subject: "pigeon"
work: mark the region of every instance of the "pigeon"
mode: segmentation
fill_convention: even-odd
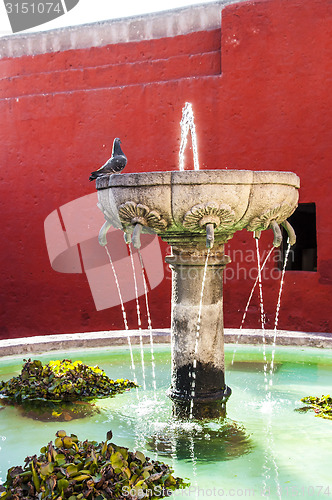
[[[100,177],[104,175],[109,175],[113,173],[119,173],[123,170],[127,163],[127,159],[122,150],[120,145],[122,141],[118,138],[115,138],[113,142],[113,147],[111,156],[105,164],[96,171],[92,172],[89,178],[90,182],[91,181]]]

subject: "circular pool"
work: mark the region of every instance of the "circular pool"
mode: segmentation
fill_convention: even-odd
[[[264,367],[262,346],[238,345],[232,365],[234,346],[225,345],[226,381],[233,391],[227,405],[227,419],[206,422],[190,421],[182,422],[172,419],[172,402],[165,394],[170,384],[170,346],[159,345],[155,347],[156,375],[156,391],[153,382],[151,356],[148,347],[144,349],[145,372],[145,390],[139,347],[134,348],[135,371],[140,387],[114,397],[96,401],[90,416],[78,420],[66,414],[62,422],[32,414],[14,406],[0,406],[0,481],[5,481],[7,468],[22,464],[27,455],[38,454],[41,447],[53,439],[58,428],[77,435],[79,439],[104,440],[108,431],[113,430],[113,441],[117,444],[142,451],[152,458],[162,460],[173,467],[177,476],[188,478],[191,484],[190,489],[176,491],[175,495],[193,498],[218,497],[263,497],[275,499],[296,496],[304,498],[327,498],[332,495],[332,479],[331,475],[332,449],[329,438],[332,431],[332,421],[316,417],[313,412],[300,413],[295,410],[304,406],[300,398],[311,395],[321,396],[331,393],[332,365],[331,350],[305,347],[277,347],[274,359],[275,370],[272,379]],[[90,365],[99,365],[112,378],[133,378],[128,349],[123,347],[109,348],[36,355],[31,358],[47,362],[52,359],[78,359]],[[2,381],[18,375],[22,367],[23,357],[10,357],[0,361]],[[266,359],[271,360],[272,346],[266,346]]]

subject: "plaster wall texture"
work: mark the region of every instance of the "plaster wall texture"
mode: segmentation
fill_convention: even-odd
[[[332,332],[332,225],[331,221],[332,99],[332,3],[328,0],[259,0],[223,6],[224,2],[180,11],[174,16],[168,13],[169,24],[159,21],[158,16],[57,31],[50,34],[19,36],[0,40],[0,110],[2,119],[0,125],[0,193],[2,248],[0,254],[1,297],[0,338],[122,329],[123,325],[121,309],[117,302],[98,310],[89,285],[99,287],[97,278],[106,274],[107,259],[97,243],[97,232],[105,220],[96,206],[97,198],[94,184],[88,182],[89,174],[107,160],[114,137],[120,137],[128,160],[126,172],[177,170],[181,112],[186,100],[193,104],[201,169],[214,168],[293,171],[301,178],[300,203],[316,202],[318,259],[317,272],[287,271],[279,323],[281,329],[323,332]],[[226,246],[225,251],[232,259],[225,272],[224,301],[225,327],[238,327],[255,275],[253,234],[241,231]],[[170,327],[171,270],[161,262],[168,251],[167,244],[160,241],[148,281],[153,328]],[[267,328],[273,328],[280,273],[272,260],[268,265],[264,287]],[[129,328],[137,328],[136,302],[129,292],[126,305]],[[259,300],[255,296],[245,326],[252,329],[259,326]],[[122,262],[123,283],[129,282],[129,257],[119,253],[117,262]],[[264,253],[272,243],[272,232],[266,231],[259,242]],[[187,150],[185,168],[192,168],[192,158]],[[154,266],[158,266],[159,278],[153,282]],[[109,287],[108,296],[116,297],[116,289]],[[111,239],[116,252],[120,244]]]

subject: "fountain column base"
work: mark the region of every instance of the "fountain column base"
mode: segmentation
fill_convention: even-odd
[[[197,420],[208,419],[213,419],[227,416],[226,415],[226,402],[231,393],[231,389],[229,387],[225,387],[228,392],[227,398],[223,393],[223,398],[212,401],[206,402],[195,400],[193,406],[190,400],[189,401],[174,399],[173,395],[169,392],[167,395],[172,399],[173,404],[172,413],[174,417],[182,419],[187,419],[190,417]]]
[[[220,244],[208,252],[203,241],[193,248],[173,246],[173,255],[165,258],[172,270],[172,326],[171,330],[172,340],[172,383],[167,395],[174,401],[173,412],[176,416],[185,417],[191,416],[195,418],[216,418],[225,414],[225,404],[232,391],[225,385],[224,366],[224,342],[222,297],[223,285],[223,269],[230,260],[224,253],[224,245]],[[201,296],[206,260],[208,256],[202,301]],[[189,241],[192,246],[194,241]]]

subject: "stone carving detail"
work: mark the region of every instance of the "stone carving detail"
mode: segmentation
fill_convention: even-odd
[[[247,226],[247,231],[260,231],[268,229],[272,221],[276,221],[279,224],[285,221],[294,211],[296,207],[291,206],[287,204],[278,205],[269,210],[263,214],[259,216],[252,219]]]
[[[212,202],[202,204],[198,204],[194,206],[184,215],[183,226],[190,230],[195,231],[199,229],[205,230],[206,224],[213,224],[216,231],[221,231],[228,228],[234,224],[235,214],[229,205],[223,204],[219,204]]]
[[[162,218],[158,211],[154,210],[150,210],[148,206],[129,201],[118,207],[119,218],[121,222],[124,226],[140,224],[151,229],[155,232],[159,232],[163,231],[167,228],[168,224],[166,220]]]
[[[123,229],[121,222],[117,213],[113,213],[106,208],[100,203],[97,203],[97,206],[103,213],[105,220],[113,226],[114,228],[119,229]]]

